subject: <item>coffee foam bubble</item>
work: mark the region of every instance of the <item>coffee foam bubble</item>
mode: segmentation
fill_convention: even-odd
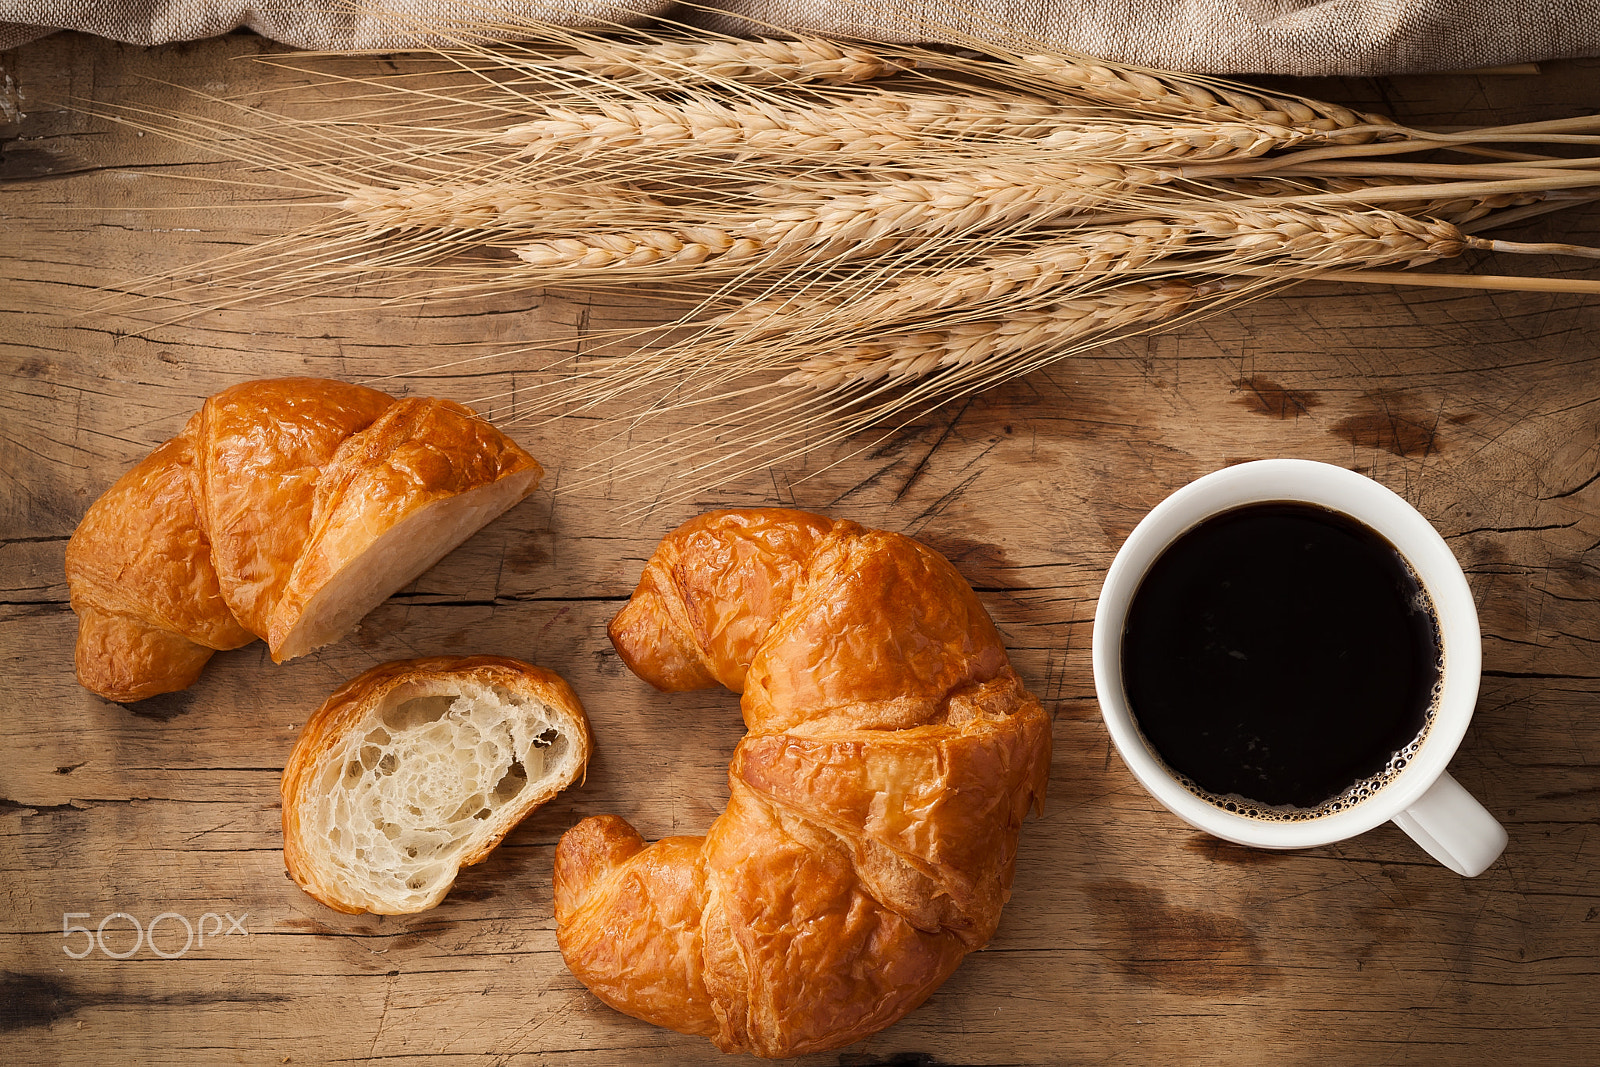
[[[1161,761],[1168,773],[1194,796],[1218,808],[1244,817],[1270,822],[1300,823],[1327,817],[1351,809],[1372,797],[1401,774],[1411,763],[1428,735],[1436,718],[1443,687],[1443,655],[1439,660],[1439,678],[1434,684],[1422,727],[1410,742],[1392,755],[1385,767],[1376,774],[1355,783],[1339,794],[1314,807],[1274,806],[1235,794],[1221,795],[1209,792]]]

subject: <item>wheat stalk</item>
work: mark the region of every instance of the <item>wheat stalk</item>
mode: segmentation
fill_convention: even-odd
[[[1143,274],[1228,275],[1236,265],[1260,266],[1267,259],[1295,266],[1383,267],[1399,264],[1416,265],[1456,256],[1469,247],[1490,247],[1443,220],[1420,220],[1381,210],[1332,214],[1284,207],[1193,212],[1181,221],[1142,220],[1121,227],[1068,235],[1041,246],[986,257],[968,266],[922,273],[864,293],[858,287],[839,293],[805,291],[752,302],[712,320],[714,327],[753,341],[803,331],[813,334],[865,331],[907,321],[927,321],[956,309],[991,308],[1002,301],[1015,308]]]
[[[1014,56],[1015,69],[1089,100],[1188,119],[1200,115],[1293,127],[1306,127],[1337,135],[1347,143],[1362,143],[1386,135],[1406,132],[1389,118],[1362,113],[1333,104],[1296,97],[1278,96],[1223,83],[1116,66],[1069,55],[1036,53]]]
[[[1103,160],[1222,159],[1257,156],[1273,150],[1329,141],[1324,131],[1255,121],[1169,123],[1087,122],[1080,110],[1033,102],[882,94],[829,105],[799,108],[761,100],[726,100],[705,96],[669,101],[598,101],[588,107],[549,105],[545,117],[510,127],[498,138],[534,159],[558,152],[581,158],[599,154],[682,153],[691,150],[794,159],[825,159],[833,155],[849,161],[892,161],[910,152],[986,146]]]
[[[664,204],[624,184],[596,185],[588,188],[542,187],[528,182],[498,181],[473,184],[458,182],[415,184],[394,188],[365,185],[354,189],[338,206],[375,229],[488,230],[547,229],[587,224],[599,212],[615,213],[633,209],[661,212]]]
[[[824,390],[885,379],[913,378],[952,368],[974,369],[997,363],[993,377],[1005,377],[1017,357],[1050,349],[1058,356],[1089,343],[1126,336],[1130,330],[1195,312],[1203,298],[1232,289],[1226,281],[1194,282],[1174,279],[1155,284],[1123,284],[1052,303],[1043,309],[1010,312],[1001,317],[959,322],[948,327],[894,333],[880,340],[829,348],[807,357],[777,384]],[[1187,226],[1171,226],[1137,254],[1143,259],[1190,250],[1196,234],[1214,236],[1256,274],[1265,259],[1290,267],[1282,276],[1293,278],[1316,277],[1319,267],[1377,267],[1398,263],[1412,265],[1453,257],[1469,247],[1490,247],[1490,243],[1466,236],[1448,222],[1411,219],[1391,212],[1323,214],[1289,209],[1241,210],[1195,213]],[[965,302],[980,306],[996,292],[993,284],[962,292],[961,279],[935,276],[893,294],[903,312],[909,296],[928,294],[941,311]],[[995,271],[972,271],[966,277],[977,282],[994,281]],[[1036,286],[1034,297],[1049,290],[1048,284]]]
[[[751,302],[712,321],[718,327],[753,341],[836,320],[847,304],[850,321],[878,326],[1005,299],[1025,301],[1047,293],[1058,293],[1076,285],[1138,273],[1182,250],[1194,232],[1192,227],[1160,222],[1138,222],[1124,228],[1091,232],[1075,239],[1063,239],[1025,250],[985,257],[972,265],[915,275],[875,290],[834,293],[808,291]]]
[[[550,68],[583,73],[623,82],[636,81],[658,82],[676,86],[702,81],[729,81],[752,85],[792,85],[808,83],[849,84],[883,78],[907,69],[909,63],[881,51],[805,35],[786,39],[757,39],[665,40],[637,44],[600,38],[572,38],[572,44],[579,54],[546,60]]]

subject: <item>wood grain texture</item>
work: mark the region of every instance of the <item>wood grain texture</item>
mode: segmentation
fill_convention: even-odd
[[[735,699],[722,692],[656,695],[620,666],[603,633],[661,533],[709,506],[795,505],[911,534],[947,555],[978,590],[1012,649],[1013,661],[1054,717],[1055,760],[1045,816],[1024,826],[1015,887],[998,934],[922,1010],[861,1044],[808,1063],[1600,1063],[1600,307],[1591,297],[1314,285],[1169,333],[1081,356],[918,420],[882,443],[864,437],[645,514],[619,520],[615,488],[567,490],[603,428],[593,423],[518,423],[517,437],[551,473],[544,487],[367,618],[340,644],[274,667],[259,643],[218,656],[192,689],[123,708],[76,687],[62,553],[87,505],[154,445],[176,432],[201,398],[243,378],[301,373],[368,381],[469,402],[516,387],[534,369],[494,360],[405,377],[476,350],[618,322],[651,310],[556,298],[536,292],[386,311],[358,298],[318,314],[319,304],[205,312],[180,323],[90,311],[99,290],[178,268],[295,225],[296,212],[257,190],[192,180],[225,175],[202,150],[132,133],[67,106],[102,101],[175,105],[189,89],[250,100],[296,85],[296,74],[246,61],[270,48],[251,36],[143,50],[64,34],[0,55],[0,662],[5,664],[4,751],[0,753],[0,1049],[8,1062],[340,1062],[426,1056],[441,1063],[722,1062],[709,1045],[618,1016],[566,972],[554,944],[550,862],[558,835],[584,815],[613,812],[650,837],[704,830],[726,801],[726,763],[741,731]],[[1377,478],[1416,504],[1460,554],[1484,620],[1484,676],[1477,716],[1452,772],[1507,825],[1510,845],[1483,876],[1465,881],[1430,861],[1393,826],[1336,846],[1279,854],[1244,850],[1186,829],[1138,789],[1098,721],[1088,660],[1095,595],[1116,548],[1143,512],[1182,483],[1233,461],[1292,455],[1345,465]],[[582,696],[598,748],[585,780],[527,819],[483,865],[465,871],[444,905],[414,917],[340,916],[300,892],[283,872],[277,779],[300,725],[332,688],[373,664],[405,656],[486,651],[522,657],[561,673]],[[1299,88],[1359,108],[1382,109],[1419,125],[1566,117],[1600,107],[1600,60],[1551,64],[1538,76],[1434,76],[1316,83]],[[170,916],[125,960],[62,933],[118,913],[181,916],[207,935],[183,952],[184,927]],[[1582,207],[1525,224],[1507,236],[1600,245],[1600,207]],[[1580,273],[1569,261],[1470,259],[1488,270]],[[134,943],[125,919],[111,920],[103,940],[113,954]]]

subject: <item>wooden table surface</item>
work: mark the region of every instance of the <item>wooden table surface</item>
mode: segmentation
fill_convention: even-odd
[[[125,707],[101,701],[75,685],[63,549],[88,505],[213,392],[245,378],[310,373],[361,381],[398,373],[390,389],[474,401],[512,386],[528,369],[503,359],[412,377],[464,343],[501,345],[621,314],[536,292],[390,312],[356,302],[337,316],[300,304],[207,312],[179,323],[93,310],[95,290],[187,264],[293,225],[292,213],[258,190],[174,179],[225,173],[206,153],[70,110],[87,102],[172,103],[182,87],[261,100],[296,76],[244,60],[272,48],[249,35],[147,50],[63,33],[0,56],[0,473],[0,660],[4,665],[0,801],[0,1058],[13,1063],[337,1062],[418,1056],[453,1063],[723,1063],[711,1046],[613,1013],[570,977],[556,948],[550,889],[554,842],[583,815],[620,813],[649,837],[702,831],[726,803],[725,764],[742,730],[731,694],[656,695],[621,667],[603,633],[659,536],[693,514],[717,506],[793,505],[912,534],[947,555],[975,586],[1054,721],[1055,756],[1044,815],[1024,826],[1013,896],[997,933],[923,1008],[874,1038],[804,1062],[854,1064],[1061,1063],[1600,1064],[1600,300],[1572,295],[1313,285],[1202,323],[1080,356],[921,419],[863,453],[852,441],[640,514],[619,515],[617,486],[571,487],[601,428],[526,420],[514,432],[550,471],[542,488],[322,652],[275,667],[259,644],[218,656],[191,690]],[[1317,458],[1367,473],[1410,499],[1439,529],[1463,562],[1484,623],[1482,697],[1452,771],[1509,829],[1505,856],[1476,880],[1453,875],[1389,825],[1338,845],[1280,854],[1245,850],[1190,831],[1143,793],[1111,748],[1091,686],[1090,635],[1097,591],[1116,548],[1145,510],[1190,479],[1236,461],[1277,456]],[[286,878],[281,851],[278,776],[302,721],[340,681],[390,658],[488,651],[528,658],[567,676],[589,707],[599,746],[586,779],[531,816],[435,910],[411,917],[343,916],[317,903]],[[1600,60],[1551,63],[1535,75],[1446,75],[1308,83],[1313,94],[1436,125],[1554,118],[1600,108]],[[1600,244],[1600,207],[1590,205],[1516,227],[1520,239]],[[1476,270],[1584,274],[1569,261],[1468,258]],[[157,934],[128,955],[134,921]]]

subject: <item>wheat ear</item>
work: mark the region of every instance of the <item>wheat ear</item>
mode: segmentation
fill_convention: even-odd
[[[1172,318],[1184,311],[1209,290],[1188,282],[1171,281],[1154,285],[1136,283],[1085,298],[1060,301],[1039,310],[890,337],[880,341],[847,346],[809,356],[776,384],[780,386],[805,385],[822,389],[886,379],[914,378],[942,369],[995,363],[1046,347],[1060,349],[1113,337],[1134,327]]]
[[[741,338],[754,340],[786,334],[804,326],[819,327],[848,308],[848,323],[891,324],[1001,300],[1024,300],[1092,283],[1102,283],[1137,273],[1182,251],[1195,231],[1191,226],[1146,220],[1115,229],[1094,231],[1033,247],[986,257],[968,266],[914,274],[876,290],[854,288],[838,292],[782,294],[749,303],[712,320],[717,328],[738,333]]]
[[[875,95],[823,106],[799,107],[754,99],[726,101],[708,95],[679,100],[597,101],[585,108],[549,105],[545,117],[509,127],[498,139],[535,158],[557,151],[575,156],[676,152],[687,149],[796,159],[895,160],[896,154],[975,143],[1106,160],[1178,159],[1211,160],[1258,156],[1271,150],[1328,142],[1323,131],[1255,121],[1168,123],[1087,122],[1079,110],[1035,102],[908,95]]]
[[[1488,247],[1488,243],[1465,235],[1455,225],[1441,220],[1419,219],[1395,212],[1376,209],[1330,212],[1289,208],[1234,207],[1196,212],[1187,219],[1196,230],[1217,239],[1229,251],[1255,263],[1264,256],[1298,265],[1350,268],[1426,263],[1457,256],[1468,247]],[[1206,263],[1206,270],[1226,271],[1226,264]]]
[[[911,64],[883,52],[808,36],[756,39],[664,40],[639,44],[574,36],[569,43],[579,53],[545,61],[549,67],[622,81],[658,81],[676,86],[703,80],[758,85],[801,84],[805,83],[850,84],[882,78],[907,69]]]
[[[1295,127],[1308,127],[1336,135],[1345,143],[1366,143],[1390,132],[1398,134],[1406,132],[1388,118],[1305,98],[1272,95],[1232,84],[1209,83],[1175,74],[1116,67],[1065,54],[1030,54],[1015,57],[1014,62],[1019,69],[1082,98],[1121,107],[1193,119],[1198,115]]]
[[[374,228],[416,230],[480,230],[549,229],[591,223],[597,212],[612,214],[633,209],[664,211],[662,203],[627,185],[617,183],[584,187],[543,187],[518,180],[477,183],[420,183],[398,187],[362,186],[352,191],[338,206]]]
[[[801,261],[834,263],[882,253],[900,239],[979,234],[1024,221],[1036,223],[1103,204],[1168,181],[1170,176],[1156,168],[1102,164],[1055,164],[1015,170],[1000,169],[941,180],[911,179],[887,182],[868,192],[824,195],[819,202],[734,219],[722,224],[628,231],[530,243],[515,251],[529,265],[551,271],[590,270],[668,264],[772,267]]]

